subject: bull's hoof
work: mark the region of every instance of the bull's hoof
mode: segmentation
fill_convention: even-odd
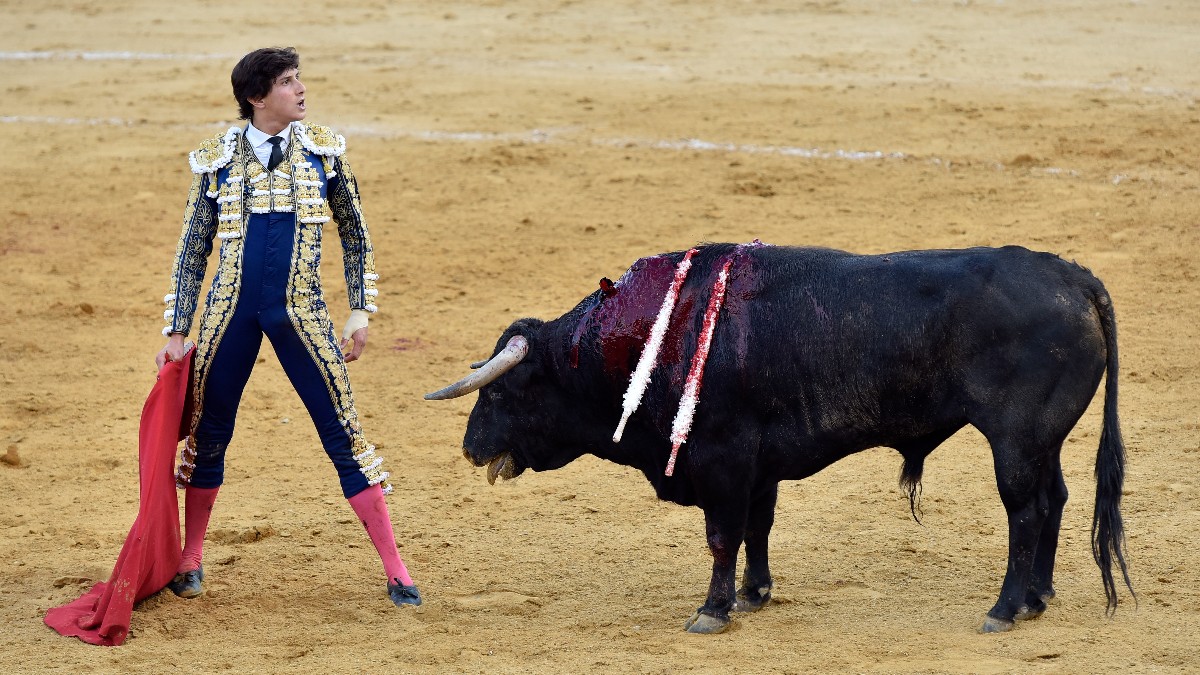
[[[999,619],[988,616],[979,630],[980,633],[997,633],[1010,631],[1014,626],[1014,622],[1010,620]]]
[[[1016,616],[1012,617],[1017,621],[1026,621],[1040,617],[1045,609],[1032,609],[1025,607],[1023,607],[1016,611]]]
[[[767,585],[749,589],[744,588],[739,590],[735,601],[732,608],[733,612],[753,612],[761,609],[771,602],[771,586]]]
[[[730,626],[731,622],[728,618],[722,619],[705,614],[698,611],[687,620],[684,626],[687,632],[698,634],[716,634],[724,632]]]
[[[1014,617],[1016,621],[1022,621],[1035,619],[1041,616],[1046,609],[1046,605],[1042,602],[1039,606],[1031,607],[1027,605],[1023,606],[1019,609]]]

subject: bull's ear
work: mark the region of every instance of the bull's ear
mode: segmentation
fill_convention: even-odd
[[[524,361],[507,373],[504,385],[506,389],[524,394],[532,394],[537,388],[542,379],[540,364],[536,363],[536,357]]]
[[[543,361],[542,353],[537,349],[536,335],[525,335],[529,346],[527,354],[520,363],[506,374],[504,384],[506,388],[525,393],[532,393],[539,390],[540,385],[544,383],[547,366]]]

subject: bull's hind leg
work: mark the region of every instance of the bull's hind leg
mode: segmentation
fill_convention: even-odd
[[[1047,474],[1050,453],[1032,452],[1016,443],[992,440],[993,453],[999,492],[1008,516],[1009,546],[1007,569],[998,599],[981,628],[982,632],[999,632],[1011,629],[1018,615],[1031,616],[1033,611],[1028,605],[1035,561],[1045,525],[1050,515]]]
[[[732,611],[744,612],[755,611],[769,603],[773,586],[773,582],[768,563],[768,539],[773,524],[779,484],[773,484],[766,492],[759,496],[752,502],[748,518],[745,539],[746,564],[741,584]]]
[[[1060,459],[1061,445],[1054,454],[1049,471],[1044,473],[1045,489],[1049,510],[1041,531],[1034,560],[1025,606],[1016,616],[1017,620],[1031,619],[1041,615],[1050,599],[1054,597],[1053,575],[1063,510],[1068,497],[1068,491],[1063,477]]]

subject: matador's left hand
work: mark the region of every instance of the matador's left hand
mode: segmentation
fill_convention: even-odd
[[[362,327],[355,331],[350,338],[342,340],[340,346],[343,356],[344,362],[348,363],[359,359],[367,343],[368,335],[368,327]]]

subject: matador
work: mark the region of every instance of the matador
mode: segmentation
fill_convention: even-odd
[[[203,539],[223,476],[226,450],[231,440],[240,399],[266,334],[287,376],[309,412],[325,451],[336,469],[344,495],[363,524],[383,562],[389,598],[398,606],[421,604],[420,595],[400,557],[384,496],[392,490],[375,447],[366,440],[354,403],[346,363],[360,358],[367,339],[368,316],[377,310],[377,280],[373,251],[355,177],[345,156],[345,138],[324,126],[306,123],[306,87],[300,80],[299,57],[295,49],[267,48],[247,54],[234,68],[231,79],[241,118],[249,122],[206,141],[188,156],[193,177],[165,304],[167,346],[159,353],[158,362],[182,357],[211,252],[217,244],[216,266],[196,337],[190,427],[178,465],[177,482],[185,491],[185,543],[178,573],[169,586],[178,596],[190,598],[203,595]],[[332,221],[341,240],[350,316],[339,343],[324,298],[320,276],[322,233]]]

